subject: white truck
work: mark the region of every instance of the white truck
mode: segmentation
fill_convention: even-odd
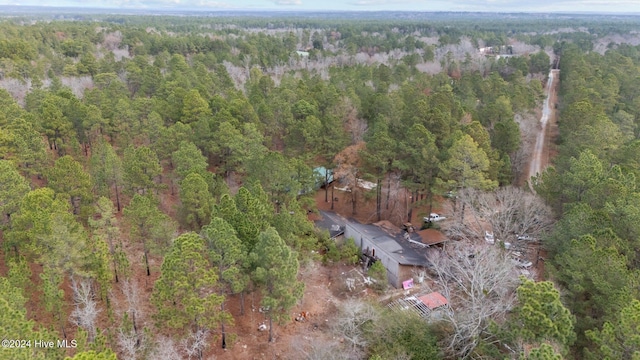
[[[423,220],[426,222],[437,222],[445,219],[447,218],[436,213],[431,213],[428,217],[424,217]]]

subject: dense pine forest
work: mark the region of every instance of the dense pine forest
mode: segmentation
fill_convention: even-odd
[[[14,15],[0,19],[0,333],[3,359],[640,359],[640,167],[640,38],[637,17],[501,14],[343,14],[330,18],[305,14],[199,16],[67,14],[59,15]],[[449,239],[445,246],[432,247],[424,287],[444,294],[450,303],[446,312],[426,318],[385,305],[404,293],[387,285],[387,272],[379,261],[366,270],[358,263],[361,252],[353,238],[337,242],[313,223],[328,208],[364,223],[385,221],[396,226],[438,229]],[[551,102],[555,119],[548,129],[538,125],[553,68],[559,69],[558,91]],[[547,133],[544,172],[529,173],[538,133]],[[344,282],[355,272],[365,280],[357,292]],[[513,258],[514,252],[536,264],[527,272]],[[447,216],[443,222],[422,221],[436,210]],[[307,316],[311,302],[320,308]]]

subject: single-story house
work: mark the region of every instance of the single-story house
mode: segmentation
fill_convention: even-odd
[[[419,238],[415,233],[411,234],[404,232],[393,233],[393,232],[378,226],[370,224],[361,224],[355,221],[348,221],[345,225],[345,238],[353,238],[356,244],[361,250],[365,254],[382,262],[387,271],[387,275],[389,283],[396,288],[402,288],[402,282],[414,278],[414,269],[430,267],[430,263],[427,259],[426,249],[419,246],[412,246],[412,243],[417,243]],[[416,239],[411,239],[411,237],[416,237]]]
[[[416,276],[415,272],[430,267],[430,263],[427,258],[427,253],[436,249],[429,249],[429,244],[426,244],[418,233],[402,231],[387,221],[374,224],[362,224],[354,220],[345,218],[333,212],[327,211],[320,211],[320,218],[314,221],[317,228],[327,230],[333,239],[352,238],[363,254],[369,259],[378,259],[387,270],[387,277],[390,284],[396,288],[401,288],[403,282],[412,279]]]

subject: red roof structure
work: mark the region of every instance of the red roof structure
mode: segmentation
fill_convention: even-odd
[[[418,299],[423,303],[431,310],[433,310],[439,307],[443,306],[448,305],[448,301],[447,300],[443,295],[438,292],[432,292],[432,293],[419,297]]]
[[[416,232],[420,237],[423,243],[427,245],[435,245],[444,242],[448,240],[446,236],[441,232],[435,229],[425,229]]]

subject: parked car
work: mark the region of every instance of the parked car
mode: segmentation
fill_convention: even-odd
[[[425,217],[423,218],[425,222],[435,222],[443,220],[447,218],[436,213],[432,213],[427,217]]]
[[[534,239],[529,235],[527,234],[516,234],[518,240],[521,240],[530,241]]]
[[[485,232],[485,237],[484,237],[486,242],[490,244],[494,244],[495,243],[494,234],[492,232],[486,231]]]

